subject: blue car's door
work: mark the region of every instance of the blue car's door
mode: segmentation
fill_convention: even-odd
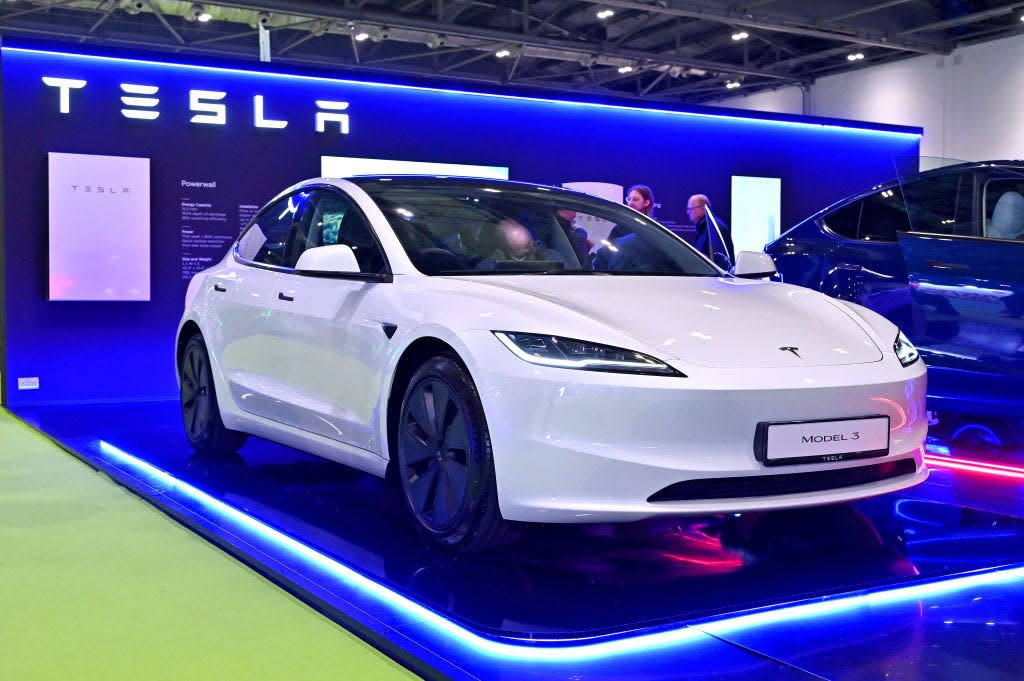
[[[921,349],[926,363],[961,371],[984,374],[993,374],[1024,379],[1024,242],[970,237],[906,233],[900,235],[900,245],[909,272],[915,319],[911,338]],[[969,377],[961,376],[966,385],[959,392],[970,391]]]
[[[898,234],[907,230],[909,226],[903,202],[897,186],[887,186],[848,204],[820,218],[821,227],[838,237],[823,259],[819,290],[831,296],[864,305],[885,316],[903,329],[909,320],[910,304],[908,277],[897,239]]]

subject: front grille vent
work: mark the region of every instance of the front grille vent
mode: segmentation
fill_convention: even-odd
[[[846,468],[822,471],[740,477],[715,478],[690,480],[675,483],[648,497],[648,502],[660,502],[773,496],[821,491],[861,485],[915,473],[916,465],[914,459],[903,459],[867,466]]]

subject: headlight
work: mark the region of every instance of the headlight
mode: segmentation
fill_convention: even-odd
[[[909,366],[919,359],[919,353],[915,346],[910,342],[904,334],[900,331],[897,336],[894,343],[894,350],[898,358],[903,366]]]
[[[658,359],[635,351],[574,339],[547,335],[494,331],[495,335],[506,347],[523,360],[535,364],[551,367],[597,371],[655,375],[686,376]]]

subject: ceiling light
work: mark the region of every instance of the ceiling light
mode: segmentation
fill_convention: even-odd
[[[596,15],[598,19],[602,20],[606,20],[614,16],[615,12],[611,9],[605,8],[606,9],[599,10]]]
[[[733,89],[737,88],[741,86],[740,82],[736,80],[728,80],[725,85],[727,89]]]
[[[734,33],[731,37],[733,41],[739,41],[747,39],[750,35],[744,31],[739,31],[741,32]]]
[[[212,19],[212,15],[206,10],[202,4],[196,3],[192,5],[190,10],[192,19],[201,22],[207,22]]]
[[[847,59],[852,62],[853,61],[864,60],[864,54],[859,52],[858,53],[848,54]]]
[[[500,59],[508,57],[511,55],[511,51],[507,47],[495,52],[495,56]]]
[[[354,30],[353,35],[354,40],[361,42],[368,40],[370,36],[367,30],[360,28]]]
[[[621,74],[625,74],[629,73],[633,71],[633,67],[628,65],[625,65],[618,68],[618,72]]]

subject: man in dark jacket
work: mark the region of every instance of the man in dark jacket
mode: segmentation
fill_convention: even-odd
[[[707,213],[710,206],[707,197],[701,193],[689,197],[686,208],[689,219],[695,224],[697,233],[694,246],[723,269],[730,270],[735,260],[734,248],[729,227],[719,218],[715,217],[710,225]]]

